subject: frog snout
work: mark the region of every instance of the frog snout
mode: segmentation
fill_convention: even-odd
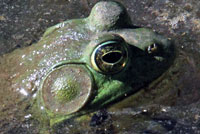
[[[49,72],[42,84],[42,97],[44,105],[44,107],[54,113],[65,114],[70,114],[79,111],[88,101],[92,91],[93,85],[93,78],[91,74],[85,65],[79,64],[66,64],[59,66]]]

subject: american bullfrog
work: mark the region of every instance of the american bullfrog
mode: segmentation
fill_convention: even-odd
[[[10,120],[14,117],[9,115],[14,112],[16,117],[25,114],[27,109],[32,111],[33,117],[46,125],[53,126],[73,117],[80,116],[105,107],[115,103],[139,91],[143,87],[147,85],[160,76],[171,64],[173,57],[173,46],[170,40],[147,28],[140,28],[132,26],[131,20],[123,6],[116,2],[98,2],[93,8],[88,18],[68,20],[48,28],[39,42],[23,49],[18,49],[8,54],[2,56],[0,60],[0,104],[0,120]]]

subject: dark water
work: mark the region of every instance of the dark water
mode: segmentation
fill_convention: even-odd
[[[134,25],[142,27],[148,27],[170,38],[174,39],[177,52],[175,61],[170,69],[156,82],[145,89],[145,95],[138,98],[140,101],[146,100],[138,106],[131,97],[105,110],[100,110],[93,116],[85,121],[80,122],[72,120],[66,122],[56,128],[56,133],[75,133],[115,134],[130,134],[134,133],[151,134],[157,134],[164,133],[173,134],[200,133],[200,58],[200,0],[118,0],[126,7],[130,15]],[[86,17],[97,0],[10,0],[0,0],[0,54],[2,55],[15,49],[28,46],[38,41],[45,30],[48,27],[68,19]],[[0,121],[0,134],[34,134],[39,133],[38,122],[26,116],[19,124],[18,121],[19,115],[8,122]],[[165,89],[166,92],[158,94],[153,91],[159,91]]]

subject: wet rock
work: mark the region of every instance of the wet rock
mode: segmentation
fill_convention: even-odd
[[[96,126],[100,125],[108,119],[109,117],[108,113],[104,110],[100,110],[100,111],[93,115],[90,122],[90,126]]]

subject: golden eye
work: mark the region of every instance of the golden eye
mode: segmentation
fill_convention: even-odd
[[[154,44],[148,46],[147,51],[149,54],[156,53],[158,50],[158,46],[155,42]]]
[[[112,40],[108,40],[103,42],[98,45],[97,46],[94,50],[91,57],[91,62],[94,69],[99,72],[107,74],[112,74],[120,72],[125,66],[127,64],[128,58],[128,52],[127,47],[125,42],[122,38],[117,36],[117,38]]]

